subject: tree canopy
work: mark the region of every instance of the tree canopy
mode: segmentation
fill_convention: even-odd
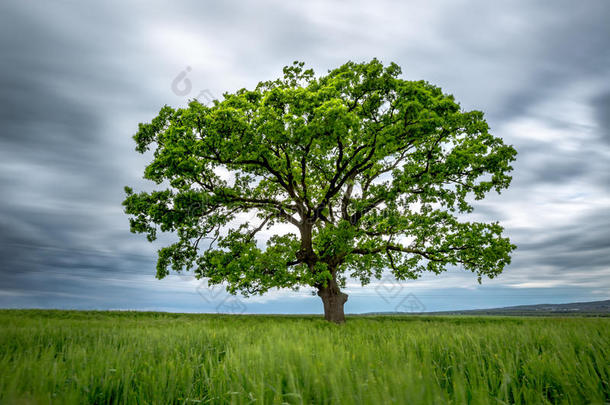
[[[359,279],[364,286],[387,269],[399,280],[418,278],[425,271],[440,273],[450,265],[459,265],[479,276],[496,277],[510,261],[510,252],[515,249],[497,222],[483,223],[460,220],[460,214],[471,212],[473,200],[482,199],[491,189],[499,192],[509,186],[516,150],[491,134],[481,111],[463,111],[452,95],[427,82],[402,80],[400,67],[393,63],[386,66],[375,59],[367,63],[349,62],[318,77],[300,61],[284,68],[281,79],[261,82],[254,88],[228,93],[209,107],[193,99],[184,109],[164,106],[150,123],[141,123],[134,137],[138,152],[154,151],[143,177],[163,186],[158,191],[136,193],[126,186],[125,212],[130,215],[131,232],[145,233],[152,242],[159,231],[176,233],[178,241],[158,251],[157,278],[164,278],[171,269],[178,271],[191,270],[212,284],[225,282],[230,293],[261,294],[274,287],[284,288],[313,287],[323,299],[328,320],[341,321],[346,295],[339,291],[349,277]],[[261,242],[259,232],[281,223],[291,225],[292,232],[276,234]],[[337,317],[327,312],[327,305],[341,307]],[[245,212],[253,216],[251,221],[239,222]]]

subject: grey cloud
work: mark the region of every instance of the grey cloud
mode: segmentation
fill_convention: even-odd
[[[560,184],[583,178],[590,178],[591,169],[596,165],[595,160],[589,159],[590,154],[584,151],[567,153],[556,149],[547,144],[546,147],[535,152],[531,152],[526,150],[521,150],[519,157],[519,161],[514,165],[518,167],[523,178],[516,180],[520,183],[537,184],[547,183],[554,184]]]
[[[518,2],[500,3],[477,1],[452,5],[453,10],[445,14],[441,30],[447,42],[454,46],[455,64],[466,63],[467,69],[478,66],[486,74],[481,77],[482,89],[497,89],[505,93],[499,104],[491,107],[490,114],[494,119],[505,120],[526,113],[531,106],[549,96],[557,87],[579,80],[598,77],[603,81],[609,79],[607,67],[610,62],[610,50],[605,44],[605,38],[610,37],[610,27],[604,22],[610,11],[610,4],[602,0],[590,2],[584,7],[568,1],[555,2],[551,8],[547,3]]]
[[[598,123],[598,127],[600,138],[608,145],[610,145],[610,91],[597,96],[592,103],[595,110],[595,115]]]
[[[575,191],[579,185],[593,186],[604,192],[610,179],[608,175],[609,168],[606,156],[606,148],[587,135],[582,136],[588,129],[581,128],[577,125],[560,126],[564,133],[571,137],[577,147],[565,148],[561,147],[561,139],[550,139],[543,141],[534,139],[520,138],[513,144],[518,153],[516,161],[512,165],[514,169],[511,190],[520,189],[532,190],[542,185],[555,185],[560,186],[572,184]],[[557,121],[554,125],[560,125]]]
[[[348,60],[362,61],[375,56],[401,64],[408,79],[427,79],[453,93],[465,107],[485,110],[493,129],[529,113],[537,103],[557,97],[556,91],[586,81],[605,83],[610,76],[609,26],[605,20],[610,11],[609,2],[594,1],[581,5],[565,1],[557,3],[492,3],[480,1],[441,4],[430,10],[423,4],[355,3],[348,9],[319,1],[307,5],[269,2],[258,4],[232,2],[212,3],[189,2],[169,5],[154,2],[144,7],[115,2],[86,5],[31,4],[9,0],[0,4],[0,190],[0,291],[13,291],[19,305],[93,306],[130,305],[130,295],[148,308],[195,308],[195,301],[153,291],[134,282],[118,288],[109,280],[154,275],[154,246],[128,231],[128,223],[120,208],[123,186],[152,187],[139,179],[146,160],[134,152],[131,137],[139,122],[150,120],[163,104],[185,103],[170,92],[170,83],[177,73],[195,59],[192,78],[195,88],[210,88],[216,94],[276,77],[284,66],[296,59],[305,61],[320,74]],[[511,189],[476,206],[477,220],[511,220],[515,203],[531,197],[540,186],[568,187],[576,193],[583,184],[597,189],[596,198],[608,198],[605,152],[610,138],[610,96],[602,91],[589,105],[596,110],[600,139],[571,152],[540,141],[506,139],[520,151]],[[578,273],[590,278],[608,275],[607,214],[601,209],[593,215],[572,218],[534,230],[505,229],[519,246],[505,280],[528,279],[531,268],[542,279],[576,282]],[[173,44],[158,45],[154,42],[173,29],[205,47],[182,54],[169,52]],[[544,117],[545,123],[577,134],[582,130],[567,117]],[[261,311],[279,308],[260,304]]]
[[[575,214],[573,219],[568,225],[557,225],[549,224],[548,228],[534,233],[531,229],[511,229],[512,240],[518,247],[514,254],[513,261],[505,276],[506,281],[510,283],[537,282],[560,282],[564,288],[571,285],[576,286],[585,284],[603,289],[610,289],[610,283],[608,263],[610,262],[610,216],[606,209],[599,209],[584,215]]]

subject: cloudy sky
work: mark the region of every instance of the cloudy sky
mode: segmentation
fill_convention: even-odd
[[[192,312],[321,313],[322,303],[308,291],[276,291],[253,299],[231,298],[189,277],[174,275],[160,281],[154,278],[155,251],[167,238],[150,245],[143,236],[129,233],[128,218],[122,213],[123,186],[151,189],[141,176],[148,157],[136,154],[132,138],[138,123],[150,121],[164,104],[181,107],[191,98],[222,94],[278,77],[283,66],[299,59],[321,74],[350,60],[361,62],[376,58],[401,65],[404,79],[429,80],[455,96],[464,109],[483,109],[493,132],[518,150],[511,188],[478,204],[476,212],[480,220],[499,220],[517,247],[512,263],[499,278],[478,284],[474,275],[454,268],[442,275],[398,284],[390,278],[364,288],[350,284],[347,312],[481,308],[523,304],[602,300],[610,298],[610,75],[610,1],[490,1],[385,2],[273,1],[261,2],[94,2],[28,2],[8,0],[0,2],[0,307],[127,309]]]

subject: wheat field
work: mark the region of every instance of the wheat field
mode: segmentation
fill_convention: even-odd
[[[207,315],[130,312],[23,310],[0,310],[0,404],[401,404],[602,404],[610,402],[610,318],[537,318],[445,316],[350,316],[344,325],[329,324],[319,316]]]

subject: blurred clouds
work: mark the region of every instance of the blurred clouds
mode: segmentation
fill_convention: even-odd
[[[429,311],[546,302],[605,299],[610,296],[610,46],[609,3],[603,0],[577,4],[569,1],[500,3],[479,1],[403,2],[313,2],[204,3],[198,2],[127,4],[115,1],[85,5],[77,2],[30,3],[11,0],[0,3],[0,230],[0,307],[113,308],[211,312],[215,307],[199,297],[194,282],[175,277],[160,281],[154,279],[154,252],[167,238],[152,246],[140,235],[131,235],[121,205],[124,184],[139,189],[152,187],[140,178],[148,157],[135,153],[131,137],[140,122],[150,121],[164,104],[180,106],[206,89],[215,96],[279,76],[283,66],[300,59],[321,74],[349,60],[365,61],[375,57],[401,65],[405,79],[425,79],[452,93],[465,109],[483,109],[493,131],[519,150],[511,188],[477,204],[477,220],[500,220],[517,247],[512,264],[499,278],[477,285],[475,276],[453,269],[440,277],[430,276],[405,284],[404,293],[415,292]],[[249,312],[321,312],[321,304],[306,292],[276,291],[266,297],[245,300]],[[351,286],[347,312],[394,310],[393,305],[380,298],[372,287]],[[188,66],[192,91],[180,97],[170,89],[173,81]]]

